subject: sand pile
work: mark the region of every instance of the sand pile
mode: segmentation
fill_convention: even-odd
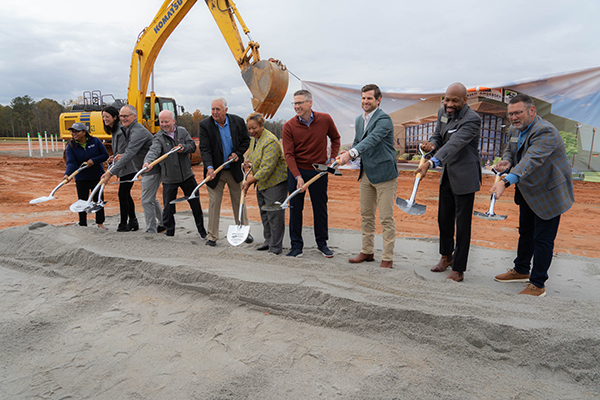
[[[346,261],[360,246],[360,233],[333,229],[330,243],[337,256],[325,260],[310,242],[311,233],[306,230],[307,245],[303,258],[295,259],[256,252],[257,243],[233,248],[223,238],[215,248],[207,247],[194,231],[190,214],[177,213],[178,228],[174,238],[137,232],[118,233],[74,226],[58,227],[41,223],[0,230],[0,350],[0,398],[7,399],[392,399],[440,398],[447,399],[593,399],[600,394],[600,310],[597,286],[600,270],[597,260],[571,256],[556,257],[552,268],[547,299],[516,296],[524,284],[495,284],[492,276],[511,266],[513,252],[473,248],[465,283],[444,281],[445,274],[430,273],[427,267],[438,259],[436,241],[398,239],[394,270],[383,270],[375,263],[352,265]],[[252,224],[253,236],[261,238],[260,225]],[[220,225],[223,233],[233,221],[224,219]],[[116,217],[108,217],[107,226],[116,226]]]

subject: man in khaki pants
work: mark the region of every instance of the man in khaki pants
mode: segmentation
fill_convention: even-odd
[[[204,166],[204,176],[211,179],[206,183],[209,194],[209,211],[208,232],[206,245],[215,246],[219,236],[219,229],[220,211],[225,183],[228,187],[235,220],[239,221],[239,206],[241,191],[243,154],[247,151],[250,141],[245,121],[241,117],[231,114],[227,114],[227,101],[223,98],[215,98],[211,104],[211,117],[205,119],[200,122],[199,146]],[[235,160],[217,174],[213,172],[226,161],[231,159]],[[242,225],[248,225],[247,213],[243,212],[241,218]],[[249,234],[245,243],[253,243],[253,237]]]
[[[364,113],[355,119],[355,139],[351,150],[342,152],[339,158],[341,166],[360,157],[361,161],[361,168],[359,176],[360,184],[360,192],[362,244],[361,251],[357,256],[349,259],[349,263],[360,263],[364,261],[374,261],[375,214],[378,205],[383,234],[383,250],[381,268],[392,268],[396,235],[395,223],[393,214],[398,180],[398,172],[393,139],[394,134],[392,120],[379,106],[383,95],[377,85],[370,84],[361,88],[361,103]]]

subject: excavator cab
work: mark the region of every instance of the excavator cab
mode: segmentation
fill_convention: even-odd
[[[160,112],[164,110],[169,110],[173,112],[176,121],[178,121],[177,104],[173,98],[159,97],[155,97],[154,106],[154,123],[150,122],[152,119],[151,106],[152,96],[147,96],[143,107],[142,118],[142,123],[150,132],[155,133],[160,130],[160,126],[158,117]]]

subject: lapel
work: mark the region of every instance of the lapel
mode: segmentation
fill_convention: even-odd
[[[450,117],[444,112],[442,118],[447,118],[448,120],[446,123],[442,122],[444,124],[442,127],[442,140],[444,143],[449,140],[450,137],[454,132],[459,123],[459,121],[463,118],[467,111],[468,106],[466,103],[460,111],[459,111],[458,115],[454,116],[450,121]]]
[[[367,135],[369,130],[373,125],[379,113],[380,109],[378,107],[373,113],[367,125],[366,129],[365,130],[364,123],[364,114],[359,118],[360,122],[360,129],[362,130],[361,139],[362,141]]]

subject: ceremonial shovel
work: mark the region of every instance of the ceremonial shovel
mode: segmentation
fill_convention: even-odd
[[[137,172],[134,177],[130,180],[112,182],[111,184],[119,184],[129,182],[135,182],[140,180],[139,177],[142,173],[146,171],[150,167],[152,167],[167,158],[168,156],[182,148],[182,146],[178,145],[152,162],[151,163],[150,162],[148,167],[144,167]]]
[[[100,181],[95,187],[89,196],[87,201],[79,200],[74,203],[70,207],[70,211],[75,212],[81,212],[94,213],[102,209],[107,202],[104,202],[101,198],[105,186],[105,182],[102,178]],[[93,202],[92,200],[94,196],[99,190],[100,192],[98,196],[98,202]],[[107,172],[111,170],[114,165],[114,161],[108,169]]]
[[[83,162],[80,167],[69,176],[56,186],[51,192],[49,196],[44,196],[34,199],[29,202],[29,204],[35,204],[48,201],[54,199],[58,198],[54,196],[55,192],[61,187],[67,183],[72,179],[81,171],[84,169],[88,168],[88,166],[87,162]]]
[[[418,173],[415,178],[413,189],[410,199],[407,201],[399,197],[396,198],[396,204],[400,209],[408,214],[413,215],[423,215],[426,211],[426,206],[415,203],[415,199],[421,177],[421,173]],[[425,156],[430,153],[425,154],[420,145],[419,147],[419,151],[421,154],[421,159],[419,164],[419,168],[426,160]]]
[[[342,175],[340,171],[335,168],[338,164],[338,159],[329,166],[318,164],[313,164],[313,167],[317,170],[321,172],[313,177],[300,188],[291,193],[284,201],[283,203],[278,202],[267,204],[261,207],[261,210],[270,212],[271,211],[278,211],[284,209],[289,208],[289,201],[295,196],[303,190],[304,190],[322,176],[328,173],[331,173],[338,176]]]
[[[496,200],[496,194],[492,193],[490,201],[489,210],[485,213],[483,213],[476,211],[473,212],[474,216],[486,220],[498,221],[507,219],[507,215],[498,215],[494,213],[494,208]],[[501,178],[501,173],[498,173],[494,167],[492,170],[496,175],[494,184],[498,183]]]
[[[250,226],[246,226],[242,225],[242,215],[245,203],[245,194],[242,189],[241,193],[239,210],[238,215],[238,225],[230,225],[228,229],[227,238],[228,242],[233,246],[237,246],[244,242],[248,236],[249,232]],[[246,181],[247,176],[251,169],[247,169],[249,170],[244,174],[244,178],[242,184]]]
[[[199,197],[197,194],[200,187],[201,187],[207,182],[211,180],[210,177],[206,177],[200,184],[198,184],[189,197],[186,196],[170,201],[170,204],[174,204]],[[214,171],[215,175],[219,172],[227,165],[234,161],[234,159],[230,159],[224,163],[220,166]]]

